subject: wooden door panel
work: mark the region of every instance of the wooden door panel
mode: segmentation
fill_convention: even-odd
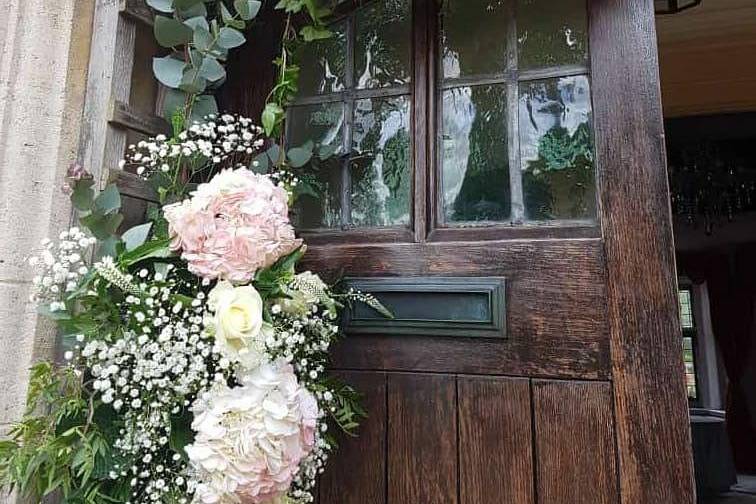
[[[602,382],[537,381],[533,381],[533,400],[536,456],[538,469],[536,479],[540,504],[615,504],[618,498],[611,384]]]
[[[388,503],[457,504],[457,479],[458,475],[456,389],[455,377],[446,375],[390,374],[388,380]]]
[[[337,432],[338,455],[331,460],[320,481],[320,504],[385,504],[386,476],[387,394],[386,377],[385,373],[345,372],[338,375],[356,389],[362,396],[362,403],[369,415],[361,424],[358,437],[351,437]]]
[[[528,379],[519,379],[484,377],[458,377],[459,463],[460,467],[459,482],[460,504],[534,504],[530,387]]]

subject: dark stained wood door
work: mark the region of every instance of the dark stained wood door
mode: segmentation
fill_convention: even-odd
[[[488,228],[439,225],[439,123],[436,116],[438,64],[416,59],[409,91],[412,95],[413,214],[409,227],[402,231],[347,230],[309,235],[308,267],[335,276],[394,278],[504,278],[505,335],[501,336],[440,335],[427,331],[358,330],[337,348],[333,368],[363,393],[369,416],[355,439],[342,439],[340,449],[321,479],[320,504],[692,504],[694,500],[686,397],[676,302],[675,271],[669,210],[652,0],[591,0],[587,7],[593,135],[597,188],[597,208],[594,221],[554,225],[539,223]],[[414,54],[435,54],[431,47],[438,40],[437,5],[429,0],[414,1]],[[524,10],[530,0],[513,2]]]

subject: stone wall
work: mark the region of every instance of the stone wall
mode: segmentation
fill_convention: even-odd
[[[29,367],[35,359],[52,357],[55,352],[55,334],[51,324],[39,318],[29,302],[31,271],[24,261],[44,237],[55,237],[71,223],[71,211],[67,197],[61,191],[67,167],[76,157],[85,92],[92,26],[92,18],[95,1],[113,2],[117,0],[1,0],[0,6],[0,151],[0,430],[4,430],[23,412]]]

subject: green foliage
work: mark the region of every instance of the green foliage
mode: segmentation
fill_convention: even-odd
[[[36,500],[60,491],[65,502],[100,503],[106,499],[103,493],[106,477],[112,466],[110,447],[112,440],[96,421],[97,410],[102,407],[86,395],[80,379],[69,367],[57,369],[50,362],[40,362],[31,369],[27,410],[21,422],[12,427],[7,440],[0,442],[0,486],[15,490]]]

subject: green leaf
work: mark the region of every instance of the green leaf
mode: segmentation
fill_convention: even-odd
[[[201,95],[196,98],[191,111],[190,123],[197,122],[201,123],[207,115],[218,113],[218,107],[214,96],[210,95]]]
[[[173,4],[176,9],[184,10],[192,8],[199,4],[203,3],[203,0],[173,0]]]
[[[226,76],[226,72],[222,65],[214,58],[209,56],[204,59],[200,68],[199,75],[209,81],[214,82],[224,78]]]
[[[116,213],[105,215],[98,213],[94,213],[79,219],[81,224],[90,230],[95,237],[100,240],[105,240],[113,235],[123,220],[123,215]]]
[[[131,228],[122,234],[121,238],[125,245],[126,251],[131,251],[142,244],[147,240],[152,226],[151,222],[136,226]]]
[[[203,16],[197,16],[184,20],[184,24],[188,26],[193,30],[195,30],[200,27],[209,32],[209,25],[207,19]]]
[[[170,257],[172,253],[169,247],[170,239],[164,239],[160,240],[153,240],[145,243],[128,252],[124,253],[120,258],[120,261],[123,266],[127,267],[146,259],[151,258],[165,258]]]
[[[187,445],[191,443],[194,437],[191,425],[193,416],[189,410],[184,410],[181,414],[172,416],[171,419],[171,429],[169,441],[169,446],[173,451],[181,456],[185,460],[189,459],[184,449]]]
[[[75,181],[74,187],[71,196],[71,200],[73,205],[77,210],[84,211],[90,210],[94,199],[94,193],[93,186],[95,181],[91,178],[86,178]]]
[[[101,258],[105,256],[116,257],[118,256],[118,249],[121,242],[119,238],[111,234],[115,232],[115,228],[110,235],[100,241],[98,245],[97,253],[97,257]]]
[[[176,89],[168,89],[165,96],[163,107],[163,116],[169,123],[177,112],[183,112],[186,102],[187,95],[183,91]]]
[[[308,163],[311,159],[313,154],[313,146],[312,142],[308,142],[301,146],[290,149],[287,153],[289,163],[292,167],[297,168],[301,167]]]
[[[156,16],[154,23],[154,34],[157,41],[161,46],[168,48],[185,44],[192,40],[193,31],[190,27],[175,19],[164,16]]]
[[[259,11],[261,6],[261,2],[257,0],[234,0],[234,7],[239,14],[242,19],[247,21],[253,19],[257,15]]]
[[[261,118],[262,124],[265,131],[266,135],[271,136],[279,120],[283,115],[283,110],[281,106],[273,102],[266,103],[266,105]]]
[[[94,202],[94,212],[105,214],[113,212],[121,207],[121,198],[117,186],[114,184],[110,184],[102,191],[98,195]]]
[[[317,40],[327,39],[331,37],[332,33],[328,28],[322,27],[312,25],[303,27],[300,31],[300,35],[301,35],[305,42],[311,42]]]
[[[184,91],[191,94],[201,94],[206,88],[207,84],[207,80],[200,76],[200,69],[189,66],[189,67],[185,69],[179,88]]]
[[[223,3],[220,3],[221,17],[223,23],[234,28],[242,30],[246,27],[245,22],[241,19],[236,19],[227,8]]]
[[[186,66],[184,62],[170,56],[159,58],[153,58],[153,72],[155,76],[161,83],[170,88],[174,89],[179,87],[183,74],[184,67]]]
[[[254,158],[250,164],[249,169],[256,173],[263,174],[268,173],[269,162],[269,158],[265,152],[259,154]]]
[[[230,27],[224,27],[220,29],[217,42],[220,47],[227,49],[238,47],[245,43],[246,40],[243,34],[239,31]]]
[[[324,144],[319,147],[318,152],[318,157],[322,160],[328,159],[336,153],[340,146],[338,143],[334,143],[330,144]]]
[[[202,26],[198,26],[194,29],[193,36],[193,42],[195,47],[200,51],[205,52],[211,50],[214,44],[214,39],[210,31]]]
[[[172,0],[146,0],[147,5],[160,12],[169,13],[173,12]]]
[[[199,3],[191,7],[184,9],[179,9],[178,13],[181,19],[186,19],[199,16],[207,17],[208,13],[204,3]]]

